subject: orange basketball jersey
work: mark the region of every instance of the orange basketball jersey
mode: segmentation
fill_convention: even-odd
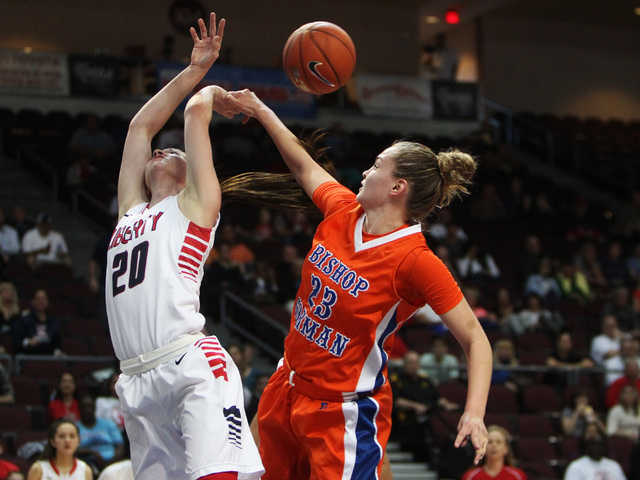
[[[384,235],[368,235],[362,232],[365,215],[351,191],[337,183],[328,182],[315,189],[314,201],[325,215],[315,234],[312,247],[304,261],[301,286],[298,292],[292,317],[290,332],[285,341],[286,359],[292,370],[319,388],[342,393],[345,401],[381,387],[386,381],[386,366],[394,335],[398,328],[425,303],[429,303],[436,313],[444,313],[457,305],[462,298],[460,290],[447,269],[427,246],[420,225],[408,225]],[[397,274],[400,267],[403,274]]]

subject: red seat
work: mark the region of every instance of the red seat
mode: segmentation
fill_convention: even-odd
[[[535,437],[519,436],[517,443],[517,458],[524,462],[529,460],[538,461],[543,461],[547,462],[556,461],[558,456],[556,446],[545,438]]]
[[[27,407],[16,405],[4,405],[0,407],[0,424],[2,427],[3,432],[12,431],[30,430],[33,428],[32,419]]]
[[[15,401],[17,405],[23,405],[44,406],[44,400],[41,385],[36,379],[29,376],[19,375],[21,376],[11,376],[11,382],[14,392]]]
[[[491,412],[511,414],[518,413],[518,405],[515,393],[504,385],[494,384],[490,387],[487,404],[487,412]]]
[[[466,385],[458,381],[449,381],[441,384],[437,386],[437,391],[439,396],[446,399],[459,405],[464,405],[466,401],[467,389]]]
[[[548,438],[555,436],[557,433],[555,428],[551,419],[543,414],[521,414],[516,418],[517,431],[519,435],[528,436],[534,436]]]
[[[559,413],[561,404],[558,392],[552,386],[541,384],[531,385],[524,388],[522,393],[523,399],[523,406],[526,411],[531,412],[544,412]]]

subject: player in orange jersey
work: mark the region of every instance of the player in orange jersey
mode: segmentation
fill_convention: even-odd
[[[252,91],[230,92],[241,112],[260,121],[271,136],[296,180],[324,215],[302,267],[302,282],[296,299],[282,364],[272,377],[261,398],[258,413],[260,451],[266,471],[262,479],[372,479],[380,475],[391,422],[392,401],[386,366],[396,330],[427,302],[438,313],[463,347],[468,360],[468,395],[454,446],[464,446],[469,438],[476,450],[475,464],[484,456],[487,440],[484,417],[492,367],[490,344],[449,271],[427,246],[420,226],[430,213],[466,191],[465,185],[471,181],[476,165],[472,157],[457,150],[436,155],[424,145],[399,141],[378,155],[372,167],[363,173],[362,187],[356,196],[317,164],[300,142]]]

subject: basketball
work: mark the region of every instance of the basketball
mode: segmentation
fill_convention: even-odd
[[[286,73],[294,85],[305,92],[317,95],[330,93],[345,85],[351,76],[355,67],[356,57],[355,47],[349,35],[341,27],[329,22],[319,21],[306,24],[294,31],[287,40],[283,52],[283,65]]]

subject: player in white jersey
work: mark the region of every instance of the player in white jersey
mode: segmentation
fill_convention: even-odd
[[[185,152],[175,149],[151,150],[151,141],[186,96],[197,86],[219,55],[225,20],[216,27],[216,16],[211,13],[209,32],[202,18],[198,21],[200,33],[190,29],[194,44],[190,65],[147,102],[131,121],[125,143],[118,185],[119,220],[108,248],[106,300],[110,331],[116,354],[121,362],[122,374],[116,386],[125,418],[125,427],[130,441],[133,470],[136,480],[186,479],[235,480],[259,478],[264,471],[245,416],[240,375],[231,358],[214,337],[203,337],[204,318],[199,312],[199,292],[204,262],[212,246],[221,204],[221,192],[213,165],[209,126],[213,110],[229,118],[237,112],[224,88],[207,86],[191,97],[185,109]]]
[[[55,422],[49,427],[47,444],[39,459],[29,469],[27,480],[93,480],[93,473],[91,468],[84,462],[76,458],[75,454],[79,446],[79,429],[71,420],[62,419]]]

